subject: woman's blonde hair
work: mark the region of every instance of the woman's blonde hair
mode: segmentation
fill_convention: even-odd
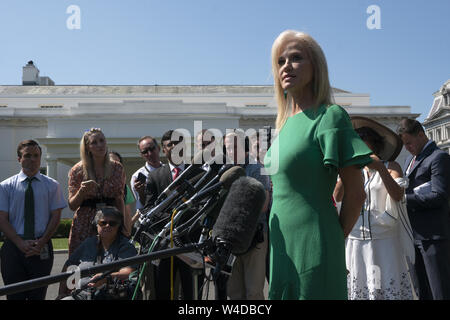
[[[288,117],[291,115],[292,109],[291,105],[292,101],[292,97],[283,90],[279,76],[279,70],[278,59],[282,51],[288,42],[297,41],[305,51],[313,67],[312,92],[314,99],[314,105],[317,107],[323,104],[327,106],[332,104],[331,88],[329,80],[327,64],[325,56],[319,44],[309,35],[305,33],[293,30],[286,30],[277,37],[272,46],[271,56],[272,60],[272,69],[274,80],[274,89],[278,110],[276,122],[276,128],[279,132],[284,125]]]
[[[100,133],[104,136],[103,131],[99,128],[91,128],[90,130],[85,132],[80,142],[80,156],[82,163],[83,171],[83,175],[85,180],[95,180],[95,173],[93,159],[91,154],[90,154],[88,146],[90,137],[95,134]],[[111,162],[108,151],[107,149],[105,153],[104,164],[104,178],[109,178],[111,173]]]

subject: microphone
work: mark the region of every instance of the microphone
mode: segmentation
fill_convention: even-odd
[[[223,173],[220,177],[218,182],[214,184],[210,185],[209,184],[202,189],[198,192],[193,195],[189,200],[176,209],[178,211],[188,208],[190,208],[200,203],[204,199],[219,192],[222,188],[227,190],[231,187],[234,182],[240,178],[245,176],[245,171],[242,167],[238,166],[234,166]]]
[[[214,183],[218,182],[220,177],[224,174],[225,171],[231,167],[230,165],[222,165],[212,164],[214,165],[209,165],[206,171],[201,170],[202,172],[197,175],[189,181],[186,181],[168,196],[161,204],[165,202],[169,198],[173,199],[175,198],[177,199],[169,204],[174,208],[181,209],[177,207],[183,203],[187,202],[192,196],[203,188],[207,187]],[[216,175],[213,177],[211,176]]]
[[[214,196],[218,193],[222,192],[226,192],[233,184],[236,181],[240,178],[245,176],[245,170],[239,166],[235,166],[229,169],[220,177],[220,181],[214,185],[201,191],[197,193],[193,196],[186,202],[181,205],[174,210],[178,212],[174,218],[173,223],[175,226],[178,222],[186,211],[194,206],[198,205],[201,201],[210,196]],[[157,236],[160,238],[164,237],[171,226],[172,222],[168,222]],[[174,229],[174,234],[178,234],[183,230],[185,226],[183,225],[180,230]]]
[[[144,208],[141,213],[139,220],[139,226],[137,230],[134,234],[130,241],[132,243],[139,237],[141,233],[144,229],[150,222],[158,219],[165,210],[177,200],[180,194],[182,195],[187,191],[188,197],[192,196],[195,192],[196,189],[192,185],[198,182],[206,172],[202,172],[198,174],[190,180],[184,180],[182,185],[176,190],[171,193],[163,200],[158,204],[150,209]],[[145,211],[143,210],[148,209]]]
[[[191,164],[168,186],[165,189],[158,197],[155,203],[158,204],[170,195],[171,192],[175,190],[186,180],[197,174],[206,172],[202,168],[201,170],[203,156],[203,152],[199,152],[193,159]]]
[[[249,248],[257,227],[257,222],[265,201],[266,193],[263,185],[256,179],[249,177],[242,177],[232,184],[232,185],[221,209],[218,217],[213,227],[212,237],[219,246],[225,244],[229,247],[232,254],[237,255],[245,253]]]
[[[229,164],[225,164],[221,166],[215,165],[208,166],[208,173],[202,177],[199,182],[195,185],[195,189],[198,190],[209,187],[214,184],[218,182],[220,178],[227,170],[231,169],[234,165]],[[213,177],[211,177],[213,173],[217,174]]]

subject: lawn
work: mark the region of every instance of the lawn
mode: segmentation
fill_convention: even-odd
[[[53,238],[52,241],[53,246],[54,250],[63,250],[63,249],[67,250],[68,248],[68,238]],[[0,242],[0,249],[3,244],[3,242]]]

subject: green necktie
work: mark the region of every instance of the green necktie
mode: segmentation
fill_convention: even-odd
[[[28,183],[27,187],[25,191],[25,199],[24,222],[24,238],[28,240],[35,238],[34,230],[35,224],[35,218],[34,199],[34,195],[32,187],[32,181],[36,178],[32,177],[31,179],[29,176],[26,180]]]

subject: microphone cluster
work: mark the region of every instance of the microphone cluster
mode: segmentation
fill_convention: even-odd
[[[133,241],[139,241],[139,233],[146,232],[151,218],[162,213],[173,212],[178,213],[171,222],[166,224],[155,238],[153,248],[159,248],[157,252],[147,252],[134,257],[81,269],[80,273],[82,277],[110,270],[117,270],[125,266],[140,264],[176,255],[180,256],[200,251],[202,252],[201,262],[204,255],[209,255],[214,265],[213,278],[217,277],[224,267],[229,266],[233,256],[241,254],[247,251],[256,230],[257,223],[266,195],[263,185],[254,178],[246,177],[244,169],[238,166],[217,165],[211,162],[203,170],[201,165],[193,164],[167,188],[164,196],[160,197],[156,204],[143,213],[140,220],[141,224],[133,237]],[[43,277],[6,286],[0,289],[0,295],[16,293],[62,281],[73,275],[74,271],[51,276]],[[173,228],[173,235],[177,236],[177,248],[167,249],[167,235],[169,228]],[[184,243],[183,234],[189,239],[193,232],[201,229],[201,234],[197,243]]]
[[[189,167],[161,193],[152,207],[141,212],[140,225],[132,239],[143,244],[140,234],[144,231],[153,241],[150,250],[159,250],[168,248],[169,238],[179,247],[192,244],[194,242],[203,243],[209,241],[211,245],[205,246],[204,255],[209,255],[217,267],[214,272],[215,276],[226,264],[231,254],[236,255],[246,252],[251,243],[256,230],[258,219],[265,201],[266,192],[263,186],[260,182],[253,178],[245,176],[245,171],[241,166],[223,165],[217,165],[215,161],[224,155],[220,155],[205,164],[201,165],[198,157],[204,157],[200,152]],[[160,229],[148,231],[149,227],[154,225],[154,221],[161,221],[166,224]]]

